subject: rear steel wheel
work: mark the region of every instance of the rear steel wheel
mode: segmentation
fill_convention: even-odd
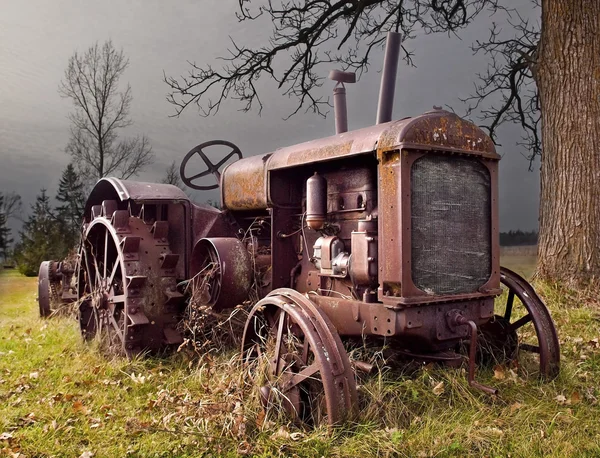
[[[143,351],[157,351],[166,345],[181,343],[181,338],[176,328],[183,297],[176,289],[175,268],[180,256],[170,253],[167,240],[168,224],[165,220],[147,224],[141,219],[130,215],[128,210],[116,210],[116,201],[104,201],[102,206],[92,208],[93,218],[84,231],[78,276],[79,320],[82,334],[86,341],[98,335],[111,351],[132,356]]]
[[[482,348],[485,354],[491,355],[500,363],[512,360],[517,361],[521,370],[528,374],[533,374],[548,379],[552,379],[558,375],[560,367],[560,349],[556,330],[548,309],[530,284],[520,276],[507,268],[501,267],[501,282],[506,292],[497,300],[505,303],[497,310],[501,313],[495,316],[490,322],[480,328],[483,336]]]
[[[295,422],[316,426],[323,423],[334,425],[348,417],[356,406],[357,398],[355,379],[348,357],[338,335],[327,317],[307,298],[294,290],[283,288],[274,291],[255,305],[248,316],[243,338],[242,351],[243,357],[264,407],[268,410],[279,407]]]

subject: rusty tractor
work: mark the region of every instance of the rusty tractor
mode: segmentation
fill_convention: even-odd
[[[186,293],[178,286],[183,280],[204,277],[203,302],[217,311],[231,309],[253,297],[242,338],[241,357],[257,375],[259,395],[266,404],[278,396],[291,418],[310,423],[339,423],[357,407],[355,370],[369,366],[349,359],[345,341],[369,338],[413,359],[455,364],[468,360],[468,384],[493,394],[497,391],[475,381],[476,363],[489,354],[504,361],[516,361],[530,372],[549,379],[559,372],[559,344],[551,315],[530,284],[517,274],[500,266],[498,203],[498,155],[490,138],[478,126],[438,107],[419,116],[392,121],[391,116],[400,41],[397,33],[388,35],[376,125],[348,132],[344,85],[355,82],[354,74],[333,70],[336,135],[242,159],[241,149],[226,141],[211,141],[195,147],[183,159],[180,170],[183,183],[195,190],[220,189],[221,209],[195,204],[176,186],[103,178],[95,185],[86,203],[78,266],[73,273],[82,335],[86,339],[105,333],[129,355],[160,350],[183,342],[177,325],[186,307]],[[40,270],[40,289],[58,280],[52,262]],[[217,146],[228,150],[217,162],[207,151]],[[202,161],[204,171],[192,171],[191,162]],[[469,348],[465,357],[457,349]]]

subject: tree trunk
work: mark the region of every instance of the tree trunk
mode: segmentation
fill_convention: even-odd
[[[537,273],[541,278],[580,286],[595,277],[600,279],[600,0],[542,0],[542,31],[535,74],[540,98],[542,118],[542,152],[539,253]]]

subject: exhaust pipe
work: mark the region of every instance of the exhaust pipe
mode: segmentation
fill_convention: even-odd
[[[329,79],[337,82],[337,83],[333,90],[334,111],[335,119],[336,135],[348,131],[347,111],[346,100],[346,92],[344,83],[356,83],[356,77],[355,73],[349,72],[345,72],[338,70],[332,70],[329,75]]]
[[[376,124],[386,123],[392,120],[392,115],[397,71],[401,41],[401,34],[394,32],[388,32],[386,46],[379,97]]]

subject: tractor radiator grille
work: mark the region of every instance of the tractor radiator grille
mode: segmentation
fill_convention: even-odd
[[[412,278],[415,285],[429,294],[442,295],[478,292],[478,288],[487,282],[491,274],[491,202],[490,175],[488,170],[479,160],[461,157],[429,154],[415,160],[411,172],[411,223],[412,227],[411,247]]]

